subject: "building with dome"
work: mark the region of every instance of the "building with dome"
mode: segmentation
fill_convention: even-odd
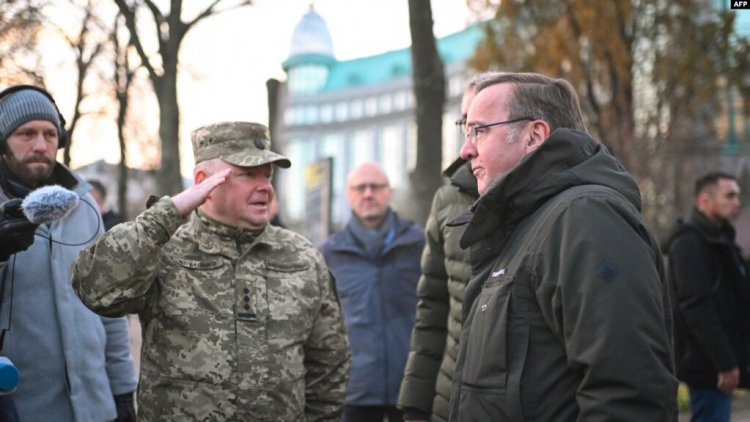
[[[294,29],[289,57],[282,64],[288,80],[278,83],[278,89],[269,89],[271,130],[276,147],[292,160],[293,167],[277,174],[277,187],[285,221],[317,241],[326,234],[309,232],[316,216],[311,217],[308,199],[312,164],[327,158],[331,159],[330,211],[331,227],[324,230],[336,230],[349,220],[350,211],[346,198],[346,176],[350,170],[365,161],[377,161],[385,168],[394,189],[395,206],[402,214],[409,215],[408,207],[399,206],[400,198],[407,194],[408,175],[416,163],[416,128],[411,76],[411,56],[408,48],[347,60],[337,60],[334,55],[333,43],[325,21],[311,6]],[[453,124],[458,117],[464,85],[471,74],[467,62],[484,36],[481,26],[476,25],[437,40],[437,45],[445,66],[447,100],[443,120],[443,168],[457,157],[462,138]]]

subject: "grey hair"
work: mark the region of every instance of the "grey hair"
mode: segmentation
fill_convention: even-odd
[[[558,128],[565,128],[586,131],[577,95],[573,87],[568,81],[558,78],[553,78],[537,73],[500,73],[485,79],[480,80],[477,84],[476,91],[480,92],[484,89],[494,85],[505,83],[513,84],[512,94],[504,101],[508,112],[508,119],[522,118],[527,116],[546,121],[553,131]]]
[[[503,74],[503,72],[489,71],[476,74],[467,82],[466,86],[466,90],[472,89],[476,90],[478,85],[482,82],[498,76]]]

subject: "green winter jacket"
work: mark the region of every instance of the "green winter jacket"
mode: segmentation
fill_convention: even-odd
[[[461,317],[464,289],[471,275],[471,268],[467,250],[462,249],[458,243],[465,227],[450,227],[447,223],[470,208],[478,196],[475,179],[471,172],[470,164],[458,159],[443,173],[450,178],[450,183],[441,187],[434,196],[432,207],[426,226],[426,242],[421,261],[422,275],[419,281],[416,324],[412,332],[411,347],[399,395],[398,406],[406,411],[406,417],[423,418],[431,414],[433,421],[447,421],[453,372],[458,351],[458,344],[461,328]]]
[[[669,297],[658,245],[640,216],[640,195],[636,183],[608,151],[584,133],[560,128],[478,201],[460,243],[469,249],[474,272],[466,290],[463,327],[450,407],[450,421],[675,421],[677,381],[674,372]]]

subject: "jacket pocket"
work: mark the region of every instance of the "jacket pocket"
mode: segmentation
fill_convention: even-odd
[[[528,348],[529,334],[528,327],[523,316],[514,311],[514,291],[520,287],[513,274],[505,274],[501,277],[487,284],[475,301],[470,320],[470,327],[466,341],[466,356],[463,363],[461,388],[459,401],[460,421],[464,420],[464,412],[468,412],[469,420],[524,420],[521,396],[521,382]],[[477,414],[484,415],[475,419],[471,415]]]
[[[266,261],[266,290],[265,295],[268,306],[268,336],[280,345],[300,343],[304,341],[312,327],[317,310],[320,304],[320,291],[315,270],[311,263],[302,261],[290,261],[286,262],[272,261]]]
[[[484,288],[475,301],[466,345],[467,355],[464,363],[462,379],[464,383],[478,388],[485,387],[491,389],[505,389],[507,380],[507,359],[506,340],[508,336],[507,330],[509,309],[511,296],[512,280],[508,280],[503,283],[495,283]]]
[[[495,422],[512,421],[518,420],[513,418],[504,411],[504,404],[506,400],[505,391],[498,389],[490,389],[463,384],[458,399],[458,406],[459,412],[457,420],[461,422],[482,422],[491,421]]]
[[[227,321],[232,317],[230,313],[233,296],[233,292],[226,287],[232,284],[233,268],[218,257],[195,255],[186,255],[177,257],[165,256],[159,275],[158,283],[160,288],[158,308],[169,318],[174,318],[175,322],[184,324],[188,331],[194,332],[198,335],[207,335],[212,323],[206,324],[207,321]]]
[[[234,364],[231,356],[234,327],[232,312],[233,290],[226,287],[231,284],[232,266],[222,264],[221,259],[212,257],[184,256],[179,259],[166,258],[159,275],[158,286],[160,290],[154,316],[150,320],[150,326],[144,328],[144,335],[151,339],[148,345],[144,344],[144,359],[157,361],[162,371],[162,375],[174,378],[216,384],[224,383],[230,379]]]

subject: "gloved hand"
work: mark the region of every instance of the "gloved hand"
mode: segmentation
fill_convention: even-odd
[[[34,243],[34,234],[38,225],[30,222],[24,215],[21,209],[21,204],[22,200],[17,198],[8,200],[0,204],[0,261],[7,261],[10,256],[20,251],[26,250]]]
[[[114,422],[137,422],[136,413],[134,403],[134,394],[135,393],[131,392],[113,396],[115,402],[117,413],[117,418]]]

